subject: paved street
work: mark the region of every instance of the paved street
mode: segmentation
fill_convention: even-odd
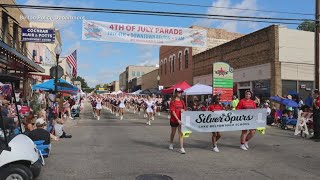
[[[219,144],[220,153],[211,152],[210,134],[193,133],[190,138],[185,139],[185,147],[187,154],[183,155],[178,152],[178,147],[173,151],[168,150],[168,141],[170,129],[168,119],[157,116],[151,127],[147,126],[143,117],[132,113],[126,113],[122,121],[117,117],[104,110],[100,121],[93,119],[88,103],[80,120],[70,123],[66,130],[73,135],[73,139],[62,139],[57,142],[53,142],[53,148],[51,156],[46,160],[46,164],[39,179],[47,180],[68,179],[116,179],[133,180],[138,176],[144,174],[161,174],[170,176],[175,180],[238,179],[257,179],[261,180],[276,179],[320,179],[320,157],[319,152],[320,144],[309,140],[294,136],[292,131],[285,131],[278,128],[269,127],[265,135],[257,134],[250,144],[250,151],[243,151],[239,149],[239,138],[240,132],[225,132]],[[179,142],[176,138],[176,147]]]

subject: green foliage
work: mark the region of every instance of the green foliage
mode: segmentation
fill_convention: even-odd
[[[94,87],[96,88],[94,89],[99,90],[100,86],[101,88],[100,84],[99,84]]]
[[[72,78],[72,81],[80,81],[81,82],[81,86],[83,89],[90,88],[87,83],[85,79],[80,76],[75,77],[77,78]]]
[[[305,21],[301,23],[297,28],[299,30],[306,31],[315,32],[315,26],[316,28],[315,23],[316,22],[307,21]]]

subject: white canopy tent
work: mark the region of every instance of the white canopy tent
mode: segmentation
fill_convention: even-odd
[[[202,84],[197,84],[193,86],[185,90],[184,89],[183,95],[208,95],[213,93],[213,88],[210,86]]]
[[[117,94],[121,94],[123,92],[120,90],[115,93]]]

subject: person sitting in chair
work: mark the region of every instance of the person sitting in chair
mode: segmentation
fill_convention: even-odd
[[[67,135],[65,132],[63,126],[64,128],[64,121],[56,116],[54,116],[55,126],[54,124],[55,133],[56,137],[61,138],[72,138],[72,135]]]
[[[46,123],[44,119],[42,118],[38,118],[36,121],[36,129],[32,130],[28,135],[31,140],[34,141],[44,140],[44,145],[49,145],[49,148],[45,150],[49,153],[50,149],[50,133],[46,130],[44,129],[46,125]]]

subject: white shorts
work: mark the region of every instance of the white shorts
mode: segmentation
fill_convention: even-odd
[[[153,109],[151,108],[147,108],[146,112],[149,113],[153,113]]]
[[[101,110],[102,108],[102,106],[101,105],[97,105],[96,108],[96,109]]]
[[[124,104],[120,104],[119,107],[120,108],[125,108],[125,105]]]

